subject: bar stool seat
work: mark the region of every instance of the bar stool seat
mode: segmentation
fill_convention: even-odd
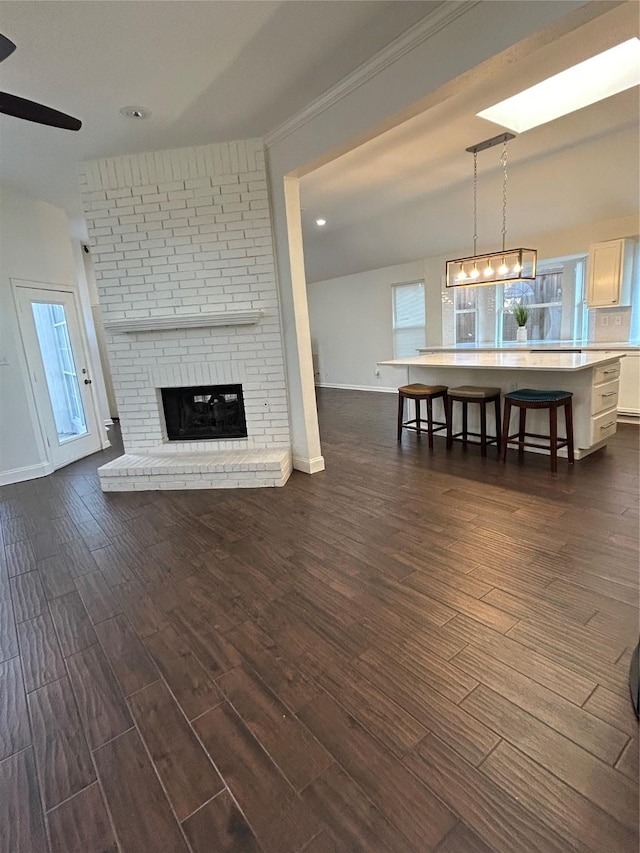
[[[448,389],[447,393],[448,405],[448,417],[449,427],[447,437],[447,449],[451,449],[453,441],[462,441],[464,448],[468,444],[479,445],[481,449],[481,455],[486,458],[488,445],[495,444],[500,453],[501,435],[501,426],[500,409],[501,389],[494,387],[472,386],[466,385]],[[473,432],[468,430],[468,403],[478,403],[480,407],[480,432]],[[462,431],[453,434],[453,402],[460,402],[462,406]],[[495,435],[487,435],[486,414],[488,405],[493,402],[495,407]],[[481,439],[478,441],[469,441],[469,435]]]
[[[418,440],[424,430],[422,425],[426,423],[429,449],[433,449],[433,434],[447,428],[447,386],[441,385],[426,385],[419,383],[412,383],[398,388],[398,406],[397,439],[400,443],[403,428],[417,432]],[[440,398],[443,400],[445,421],[434,421],[433,416],[433,401]],[[415,404],[415,418],[404,421],[404,403],[405,399],[413,400]],[[422,400],[426,401],[427,409],[427,420],[422,419],[420,411],[420,404]]]
[[[550,465],[552,473],[557,473],[558,450],[566,446],[569,464],[574,464],[573,415],[572,408],[572,392],[561,390],[518,389],[505,395],[503,434],[501,449],[502,462],[506,461],[507,448],[509,444],[517,445],[521,460],[524,456],[524,447],[529,446],[539,448],[550,452]],[[549,409],[549,434],[530,433],[526,431],[526,414],[529,409]],[[557,428],[557,412],[560,407],[564,407],[566,437],[558,437]],[[517,433],[509,435],[510,418],[512,407],[519,409],[519,427]],[[531,438],[540,439],[545,443],[526,440]]]

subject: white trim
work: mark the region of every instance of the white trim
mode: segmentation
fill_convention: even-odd
[[[323,455],[312,459],[305,458],[294,456],[293,459],[293,468],[307,474],[314,474],[325,470],[325,463]]]
[[[343,390],[372,391],[386,393],[392,393],[396,394],[398,391],[398,387],[387,387],[373,386],[355,385],[328,383],[316,383],[316,387]]]
[[[265,147],[269,148],[289,135],[378,74],[386,68],[452,23],[458,18],[479,4],[479,0],[465,0],[455,3],[443,3],[380,51],[324,93],[277,127],[264,136]]]
[[[13,469],[0,473],[0,486],[8,485],[46,476],[54,472],[53,465],[49,462]]]
[[[172,330],[190,328],[203,328],[219,326],[250,325],[257,324],[263,315],[262,310],[245,310],[233,312],[202,313],[179,315],[167,315],[143,318],[103,321],[104,329],[113,333],[131,333],[162,330]]]

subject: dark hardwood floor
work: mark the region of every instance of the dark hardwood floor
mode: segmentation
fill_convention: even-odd
[[[394,395],[322,390],[318,395],[327,472],[311,477],[295,472],[285,489],[102,494],[94,469],[121,451],[117,446],[40,480],[0,488],[0,853],[223,853],[430,853],[554,853],[562,851],[633,853],[638,849],[638,727],[631,707],[627,679],[631,651],[638,638],[638,427],[622,424],[607,448],[552,477],[546,457],[510,455],[506,466],[456,445],[449,455],[440,436],[432,453],[411,434],[396,445]]]

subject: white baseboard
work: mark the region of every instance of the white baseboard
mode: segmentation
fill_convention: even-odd
[[[42,477],[47,476],[52,473],[54,469],[51,463],[47,462],[36,465],[21,467],[0,473],[0,486],[9,485]]]
[[[319,473],[325,469],[325,464],[324,457],[320,456],[312,459],[299,457],[293,455],[293,469],[309,474]]]
[[[391,393],[398,394],[398,387],[385,387],[375,386],[353,385],[329,383],[316,383],[316,387],[344,390],[372,391],[386,393]]]

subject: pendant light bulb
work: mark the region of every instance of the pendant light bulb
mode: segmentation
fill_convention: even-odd
[[[517,274],[521,272],[522,268],[521,264],[517,261],[514,265],[513,270],[513,272]]]
[[[474,266],[470,274],[471,278],[475,279],[479,277],[479,271],[476,264],[474,264]]]
[[[483,272],[485,277],[489,278],[490,277],[494,274],[494,270],[490,262],[488,262]]]
[[[508,273],[508,269],[503,256],[502,261],[502,262],[498,269],[498,271],[501,275],[505,275]]]
[[[458,281],[464,281],[467,277],[466,273],[462,264],[461,263],[460,268],[460,269],[456,277]]]

